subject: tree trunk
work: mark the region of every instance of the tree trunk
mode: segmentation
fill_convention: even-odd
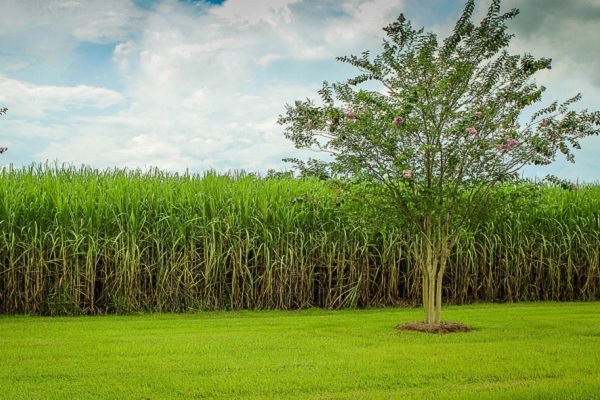
[[[427,274],[427,272],[425,268],[421,267],[422,275],[422,298],[423,308],[425,312],[425,321],[426,323],[428,319],[429,301],[429,280]]]
[[[434,271],[430,271],[429,274],[429,306],[427,312],[427,323],[434,323],[436,305],[435,300],[435,273],[431,273]]]
[[[442,291],[443,271],[440,265],[440,267],[436,277],[436,297],[435,316],[435,320],[436,324],[441,322],[441,317],[442,295]]]
[[[436,278],[437,280],[436,285],[436,306],[435,315],[436,313],[435,321],[440,324],[441,320],[442,293],[442,284],[449,252],[447,241],[443,241],[441,244],[438,269]]]
[[[423,286],[423,291],[425,319],[425,323],[430,324],[435,322],[436,298],[436,277],[437,261],[434,252],[434,247],[428,237],[425,237],[422,243],[421,250],[421,257],[425,259],[422,262],[422,271],[424,279]]]
[[[424,322],[428,324],[439,323],[441,316],[441,282],[435,270],[431,274],[429,270],[425,272],[426,277],[423,289],[424,293],[426,293],[426,302],[424,305],[425,318]]]
[[[421,238],[421,243],[420,248],[421,252],[420,257],[421,260],[420,265],[422,273],[422,282],[424,317],[424,322],[428,324],[441,323],[442,293],[442,284],[449,253],[449,244],[446,235],[441,231],[436,235],[431,235],[431,228],[427,231],[429,235]]]

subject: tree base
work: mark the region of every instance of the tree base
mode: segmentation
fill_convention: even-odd
[[[433,323],[429,324],[422,322],[407,322],[407,323],[395,326],[395,329],[409,331],[415,331],[429,333],[440,334],[444,334],[462,332],[467,332],[472,331],[470,327],[464,324],[456,322],[449,322]]]

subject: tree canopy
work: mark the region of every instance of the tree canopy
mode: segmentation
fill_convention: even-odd
[[[426,323],[441,323],[441,286],[447,259],[465,224],[469,223],[471,216],[482,209],[495,183],[519,179],[518,171],[527,164],[551,164],[560,153],[573,162],[572,149],[579,148],[581,138],[599,134],[600,112],[573,111],[571,105],[581,99],[580,93],[561,103],[557,101],[534,112],[526,123],[520,117],[526,108],[540,102],[545,89],[531,78],[539,71],[552,68],[552,59],[509,54],[508,47],[513,35],[509,33],[506,23],[520,14],[516,8],[502,14],[499,0],[493,0],[484,18],[476,25],[472,20],[475,2],[469,0],[449,37],[440,42],[434,33],[414,28],[403,15],[386,27],[381,53],[371,58],[370,52],[337,58],[342,62],[356,67],[360,74],[346,81],[332,84],[325,82],[319,93],[320,103],[309,99],[286,106],[286,114],[279,117],[279,123],[286,126],[285,135],[297,147],[327,154],[327,159],[291,160],[302,173],[345,179],[355,185],[370,186],[380,212],[392,208],[396,217],[407,221],[415,230],[415,251],[420,253]],[[382,90],[368,90],[359,86],[369,80],[378,83]]]

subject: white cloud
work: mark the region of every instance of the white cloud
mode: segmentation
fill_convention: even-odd
[[[290,5],[298,2],[301,0],[262,0],[259,2],[250,2],[246,0],[228,0],[221,6],[212,8],[209,13],[224,22],[237,28],[251,28],[251,25],[255,25],[261,23],[267,23],[273,26],[278,26],[282,24],[288,24],[291,19],[291,14]]]
[[[125,99],[122,94],[109,89],[80,85],[72,87],[37,85],[0,76],[0,103],[5,105],[11,109],[11,113],[32,117],[45,115],[49,112],[57,110],[65,110],[71,107],[80,108],[84,107],[105,108],[122,103]]]
[[[104,0],[100,1],[88,0],[75,1],[53,0],[4,0],[1,7],[0,20],[0,36],[13,37],[17,35],[42,36],[46,39],[50,36],[59,37],[71,36],[78,40],[100,43],[109,43],[128,36],[145,14],[128,1],[116,0]],[[43,48],[43,43],[38,43],[33,48]]]
[[[442,4],[438,1],[393,0],[228,0],[219,6],[191,6],[172,0],[166,0],[156,6],[154,11],[137,9],[131,2],[119,0],[93,1],[66,1],[6,0],[0,16],[0,38],[15,49],[21,48],[34,59],[0,57],[0,65],[16,66],[0,78],[0,105],[9,107],[9,114],[0,120],[2,130],[16,133],[9,157],[23,152],[26,163],[53,159],[99,167],[159,167],[175,171],[240,168],[261,171],[282,166],[281,158],[299,153],[283,136],[283,128],[276,123],[278,115],[284,113],[284,105],[297,99],[314,98],[322,80],[344,80],[356,71],[334,61],[335,56],[356,54],[368,49],[378,51],[384,34],[382,27],[393,21],[407,5],[415,10]],[[121,92],[89,86],[36,85],[18,75],[18,67],[40,63],[39,76],[44,76],[45,60],[51,57],[63,59],[82,41],[115,44],[112,61],[125,79]],[[573,63],[574,57],[560,64],[561,54],[568,54],[567,47],[581,47],[581,54],[593,47],[590,41],[575,46],[557,46],[556,67],[549,76],[548,87],[557,86],[557,95],[572,87],[589,89],[589,79],[583,74],[568,74],[570,70],[584,67]],[[552,41],[536,41],[536,34],[517,42],[519,46],[553,50]],[[424,17],[415,26],[425,25],[446,34],[453,27],[442,14],[433,26]],[[598,108],[598,93],[593,91],[590,97],[590,108]],[[27,142],[31,137],[44,138],[28,152]],[[57,110],[61,111],[60,118],[48,119]],[[572,37],[564,28],[560,37]],[[49,39],[38,43],[34,37]],[[457,2],[457,15],[463,3]]]

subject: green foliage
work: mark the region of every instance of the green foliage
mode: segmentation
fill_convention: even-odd
[[[560,152],[573,162],[572,148],[579,148],[579,139],[600,133],[600,112],[572,111],[569,107],[582,97],[578,95],[560,104],[556,103],[535,113],[527,124],[522,124],[520,117],[525,108],[540,101],[545,88],[532,81],[532,76],[540,70],[551,68],[551,59],[508,54],[507,48],[513,35],[507,32],[506,22],[519,14],[516,8],[504,14],[500,12],[500,0],[493,0],[486,15],[477,27],[471,20],[475,0],[468,0],[451,36],[440,43],[434,33],[414,29],[401,13],[397,21],[384,28],[386,34],[381,53],[372,58],[368,52],[338,59],[357,68],[361,74],[344,82],[332,84],[325,82],[320,92],[320,105],[308,99],[286,106],[286,115],[280,117],[279,122],[286,126],[285,135],[298,147],[332,155],[331,162],[291,159],[303,173],[349,179],[354,191],[367,187],[365,194],[349,197],[368,201],[387,214],[393,210],[400,226],[410,221],[410,228],[418,232],[423,273],[427,322],[439,322],[441,282],[450,250],[455,246],[463,228],[473,223],[474,215],[486,212],[491,204],[488,200],[494,184],[518,180],[518,171],[527,164],[549,164]],[[369,81],[378,82],[381,90],[354,89],[357,85]]]
[[[595,399],[600,391],[599,347],[600,303],[526,303],[517,305],[478,305],[449,308],[446,312],[451,319],[468,321],[475,331],[441,336],[394,330],[393,325],[415,319],[420,313],[415,309],[395,308],[334,312],[315,309],[296,312],[237,312],[184,315],[155,314],[75,318],[0,317],[0,383],[3,398],[12,399],[222,399],[548,399]]]
[[[569,146],[579,148],[579,139],[599,132],[600,112],[569,111],[569,105],[580,99],[578,95],[560,105],[556,103],[535,113],[528,124],[522,127],[519,118],[524,108],[541,100],[543,89],[530,80],[538,70],[550,68],[551,59],[535,59],[530,55],[509,55],[506,50],[512,36],[506,32],[505,22],[518,14],[517,9],[501,15],[499,1],[493,1],[486,16],[477,27],[470,21],[475,2],[469,1],[451,36],[440,45],[434,34],[414,30],[403,16],[385,28],[388,38],[383,44],[383,52],[371,60],[368,51],[359,56],[337,58],[361,70],[362,74],[343,83],[325,84],[319,92],[322,106],[309,100],[287,107],[287,115],[280,117],[280,123],[286,125],[286,136],[299,147],[333,154],[334,160],[329,162],[293,160],[300,170],[315,175],[320,167],[323,175],[348,176],[376,181],[384,185],[386,195],[425,232],[421,217],[458,215],[460,225],[490,192],[486,188],[498,182],[517,178],[517,171],[526,164],[542,164],[551,161],[558,151],[573,159]],[[352,89],[355,85],[370,80],[378,81],[386,92]],[[404,172],[410,171],[410,179]]]
[[[363,204],[348,197],[366,193],[344,189],[344,182],[334,183],[320,180],[270,176],[263,178],[242,173],[225,175],[181,175],[152,171],[97,170],[39,166],[16,170],[5,169],[0,172],[0,314],[26,313],[43,315],[148,312],[184,312],[197,310],[329,308],[370,307],[403,304],[422,304],[420,260],[414,252],[416,240],[408,221],[399,226],[393,207],[380,212],[379,196],[366,197]],[[567,191],[551,186],[505,184],[492,190],[489,207],[500,212],[474,215],[473,223],[462,230],[457,245],[450,255],[443,297],[446,302],[549,300],[600,300],[600,185],[590,185]],[[365,229],[355,222],[360,219],[365,221],[378,221],[376,229]]]
[[[268,308],[295,308],[308,306],[313,298],[310,290],[299,297],[279,297],[280,293],[292,293],[288,288],[308,279],[299,269],[309,256],[308,250],[329,242],[319,232],[331,230],[320,226],[321,221],[316,215],[324,213],[315,199],[328,195],[328,189],[309,180],[263,179],[242,173],[221,176],[211,173],[200,176],[169,174],[154,170],[148,172],[112,170],[101,172],[87,168],[67,168],[39,166],[16,170],[3,170],[0,184],[0,312],[65,313],[124,312],[135,310],[184,311],[191,309]]]

